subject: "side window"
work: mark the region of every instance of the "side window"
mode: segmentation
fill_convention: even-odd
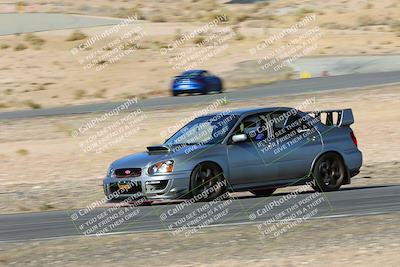
[[[307,124],[303,117],[298,114],[294,114],[296,115],[290,115],[285,122],[285,123],[284,127],[289,130],[306,130],[310,128]]]
[[[273,131],[275,132],[284,129],[285,125],[285,119],[283,119],[282,114],[283,116],[283,112],[275,112],[270,114],[270,117],[273,122]]]
[[[200,75],[203,77],[207,77],[211,75],[206,71],[203,71]]]
[[[284,112],[274,112],[276,113],[271,113],[270,116],[272,122],[272,126],[273,138],[276,138],[280,140],[282,139],[280,138],[284,138],[289,135],[292,136],[297,134],[298,129],[307,129],[309,128],[302,118],[299,114],[289,115],[289,116]]]
[[[234,134],[246,134],[248,138],[248,142],[253,142],[264,141],[273,142],[276,140],[283,140],[280,138],[285,138],[287,135],[294,136],[298,134],[298,130],[306,130],[311,128],[304,119],[303,117],[298,114],[287,116],[283,111],[276,111],[278,112],[262,113],[258,114],[249,116],[242,120],[236,130],[235,128]]]
[[[268,114],[255,114],[257,115],[253,115],[249,116],[242,120],[238,127],[234,132],[234,134],[246,134],[248,138],[248,142],[261,141],[267,138],[268,135],[270,131],[269,131],[267,122],[268,118]]]

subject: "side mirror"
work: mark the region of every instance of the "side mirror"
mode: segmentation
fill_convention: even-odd
[[[243,142],[247,140],[247,135],[245,134],[235,134],[237,135],[233,135],[232,138],[232,142],[234,143]]]

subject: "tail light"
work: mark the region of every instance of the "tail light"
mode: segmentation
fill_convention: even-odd
[[[202,78],[197,77],[197,78],[194,79],[195,81],[199,83],[203,83],[204,82]]]
[[[358,146],[358,142],[356,137],[353,131],[351,131],[350,134],[354,144],[356,145],[357,148]]]

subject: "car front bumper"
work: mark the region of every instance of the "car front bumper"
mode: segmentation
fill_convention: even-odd
[[[165,175],[155,175],[151,176],[143,175],[141,177],[129,178],[118,178],[106,177],[103,181],[103,187],[105,195],[108,196],[113,195],[115,200],[140,195],[139,193],[147,199],[152,200],[170,200],[184,198],[190,198],[189,190],[190,184],[190,179],[191,171],[182,171]],[[123,190],[118,191],[119,185],[130,184],[132,185],[131,189],[125,191]]]

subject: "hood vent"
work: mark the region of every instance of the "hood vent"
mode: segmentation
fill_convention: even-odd
[[[147,149],[149,152],[168,152],[170,150],[169,147],[161,145],[157,145],[155,146],[148,146]]]

